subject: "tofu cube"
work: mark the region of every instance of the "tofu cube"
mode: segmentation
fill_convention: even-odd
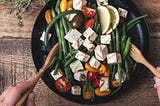
[[[89,60],[90,56],[89,55],[84,53],[80,51],[78,51],[75,56],[75,58],[83,62],[87,62]]]
[[[69,31],[69,32],[63,37],[71,43],[74,43],[76,41],[80,38],[82,34],[76,29],[73,29]]]
[[[93,29],[89,27],[89,28],[86,29],[83,33],[84,36],[92,42],[95,41],[98,36]]]
[[[121,54],[119,53],[111,53],[107,55],[107,60],[108,64],[110,64],[121,63]]]
[[[83,43],[85,41],[81,38],[80,37],[77,41],[73,42],[71,46],[75,49],[77,50]]]
[[[81,7],[84,5],[86,5],[87,1],[85,0],[73,0],[73,8],[77,10],[81,10]]]
[[[100,91],[107,91],[109,88],[109,77],[101,77],[100,82]]]
[[[96,69],[98,69],[101,63],[93,56],[92,56],[89,62],[90,66]]]
[[[126,79],[126,72],[125,74],[124,70],[122,70],[122,76],[121,83],[123,83]],[[118,71],[115,75],[115,81],[116,79],[119,83],[119,76]]]
[[[94,51],[95,53],[95,57],[100,61],[104,61],[106,59],[108,52],[108,50],[107,45],[104,45],[100,44],[102,45],[97,45]]]
[[[86,39],[85,38],[83,45],[83,46],[87,48],[88,51],[93,51],[95,47],[94,45],[90,40]]]
[[[85,81],[87,79],[87,75],[88,71],[84,71],[83,69],[83,71],[79,71],[75,73],[74,74],[74,79],[78,81]]]
[[[44,42],[46,32],[44,31],[43,30],[42,37],[41,35],[40,40]],[[52,35],[52,34],[49,33],[48,36],[48,40],[50,40],[50,39]]]
[[[104,44],[110,44],[111,40],[111,35],[110,34],[108,35],[101,35],[101,43]]]
[[[127,18],[128,11],[127,10],[122,8],[118,8],[119,15],[124,18]]]
[[[55,70],[51,71],[51,73],[50,73],[54,80],[56,80],[63,76],[63,73],[61,69],[58,69],[57,73],[54,75]]]
[[[74,95],[81,95],[81,87],[79,86],[72,86],[71,89],[71,93]]]
[[[82,64],[79,60],[77,60],[73,62],[70,64],[70,67],[73,73],[75,73],[79,71],[79,70],[83,70],[84,68]]]

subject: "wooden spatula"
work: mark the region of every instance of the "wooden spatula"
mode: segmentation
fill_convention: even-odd
[[[160,78],[160,74],[156,69],[156,68],[149,63],[142,54],[140,50],[133,44],[131,44],[130,56],[138,63],[140,63],[146,66],[153,74],[159,78]]]
[[[33,80],[34,85],[31,87],[33,88],[31,88],[25,93],[24,94],[17,103],[16,106],[23,106],[23,105],[25,102],[28,96],[32,91],[40,78],[42,77],[49,65],[52,59],[56,54],[59,48],[59,44],[57,43],[56,43],[51,50],[48,55],[43,66],[40,68],[39,73],[38,72]]]

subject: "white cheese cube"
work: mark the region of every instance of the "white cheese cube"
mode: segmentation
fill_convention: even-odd
[[[122,8],[118,8],[119,15],[124,18],[127,18],[128,11],[127,10]]]
[[[81,87],[79,86],[72,86],[71,89],[71,93],[74,95],[81,95]]]
[[[83,33],[84,36],[92,42],[95,41],[95,40],[98,36],[93,29],[89,27],[89,28],[86,29]]]
[[[81,10],[81,7],[84,5],[86,5],[87,1],[85,0],[73,0],[73,8],[77,10]]]
[[[95,47],[93,43],[87,39],[85,39],[83,45],[83,46],[87,48],[88,51],[93,51]]]
[[[108,64],[121,63],[121,54],[119,53],[111,53],[107,55],[107,60]]]
[[[110,34],[108,35],[101,35],[101,43],[104,44],[110,44],[111,40],[111,35]]]
[[[94,51],[95,53],[95,57],[100,61],[104,61],[106,59],[108,52],[108,50],[107,45],[104,45],[100,44],[102,45],[97,45]]]
[[[73,29],[69,31],[69,32],[63,37],[71,43],[74,43],[76,41],[80,38],[82,34],[76,29]]]
[[[93,56],[92,56],[89,62],[90,66],[96,69],[98,69],[101,63]]]
[[[122,70],[122,76],[121,83],[123,83],[126,79],[126,72],[125,74],[124,70]],[[115,75],[115,80],[118,81],[119,81],[119,76],[118,71]]]
[[[107,91],[109,88],[109,77],[101,77],[100,82],[100,91]]]
[[[55,70],[51,71],[50,75],[51,73],[51,75],[54,79],[55,80],[56,80],[63,76],[62,70],[60,69],[58,69],[57,73],[54,75]]]
[[[78,51],[75,56],[75,58],[83,62],[87,62],[89,60],[90,56],[80,51]]]
[[[45,41],[45,36],[46,32],[44,31],[43,30],[42,36],[40,38],[41,41]],[[48,36],[48,41],[49,41],[52,35],[52,34],[49,33]]]
[[[75,73],[74,74],[74,79],[78,81],[85,81],[87,79],[87,75],[88,71],[84,71],[83,69],[83,71],[79,71]]]
[[[77,49],[83,44],[84,40],[81,38],[80,37],[77,41],[73,42],[71,46],[75,49]]]
[[[78,70],[83,70],[84,68],[82,64],[79,60],[77,60],[73,62],[70,64],[70,67],[73,73],[80,71]]]

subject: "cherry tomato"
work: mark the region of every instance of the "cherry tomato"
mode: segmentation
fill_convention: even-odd
[[[92,17],[96,14],[96,10],[88,7],[86,6],[82,6],[82,13],[87,17]]]
[[[88,80],[94,80],[98,78],[99,73],[97,72],[88,72]]]
[[[100,79],[95,79],[92,83],[93,86],[95,87],[99,87],[100,83]]]
[[[92,18],[88,20],[85,24],[85,29],[89,28],[87,27],[93,28],[94,24],[96,20],[97,19]]]
[[[55,85],[56,89],[61,92],[68,92],[71,88],[71,82],[67,79],[65,78],[67,77],[61,77],[60,79],[56,80]]]

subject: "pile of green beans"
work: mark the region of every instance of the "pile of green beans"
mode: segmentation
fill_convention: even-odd
[[[130,79],[130,75],[131,76],[136,67],[137,66],[135,61],[133,60],[132,59],[129,54],[131,41],[131,37],[128,35],[127,34],[128,31],[136,25],[142,21],[142,19],[146,17],[148,15],[142,15],[144,16],[140,16],[134,19],[133,19],[126,23],[122,23],[124,24],[120,27],[117,27],[113,32],[112,30],[111,37],[111,43],[109,45],[109,52],[112,53],[114,52],[119,53],[121,54],[122,62],[123,63],[114,64],[110,64],[111,78],[111,80],[115,79],[115,75],[117,71],[118,72],[119,80],[119,84],[121,84],[121,86],[120,86],[113,91],[110,96],[114,95],[117,92],[121,89],[122,85],[121,80],[122,82],[122,76],[123,72],[122,72],[123,70],[126,74],[127,81],[131,80]],[[132,74],[131,72],[132,69]],[[129,66],[130,64],[130,68]]]
[[[81,11],[77,10],[69,10],[64,12],[60,12],[60,7],[59,9],[60,4],[60,0],[58,0],[54,9],[52,6],[51,10],[53,19],[52,20],[49,24],[46,29],[45,39],[44,43],[47,48],[48,44],[48,35],[51,29],[52,31],[52,28],[55,28],[56,35],[58,39],[59,46],[59,50],[56,56],[57,57],[54,57],[50,64],[50,66],[54,65],[54,74],[57,74],[58,69],[60,68],[62,62],[64,64],[64,68],[63,66],[65,72],[64,72],[67,79],[71,79],[72,77],[71,70],[68,66],[69,64],[75,60],[74,56],[76,53],[76,51],[72,49],[71,44],[67,44],[70,42],[66,42],[66,40],[64,38],[65,34],[69,31],[71,27],[70,28],[69,22],[68,24],[64,17],[66,15],[74,13],[81,13]]]

